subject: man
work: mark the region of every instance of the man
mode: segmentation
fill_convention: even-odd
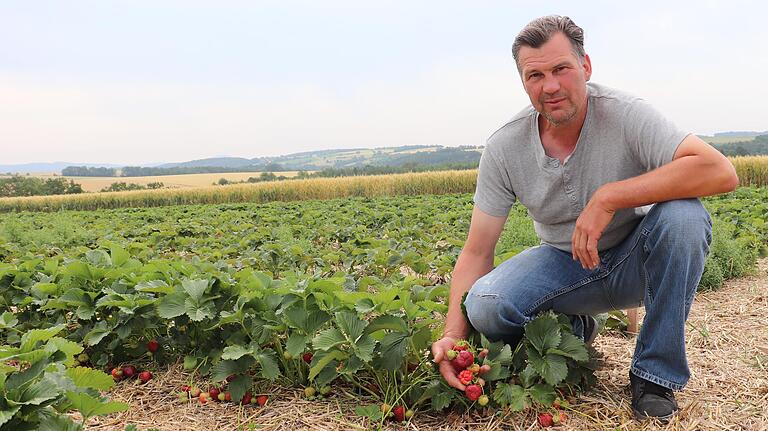
[[[630,367],[633,411],[638,419],[653,417],[667,421],[678,408],[672,390],[682,390],[690,375],[685,352],[685,325],[711,240],[711,217],[696,198],[734,190],[739,181],[729,160],[693,134],[682,132],[643,100],[589,81],[592,71],[590,58],[583,49],[583,31],[567,17],[546,16],[529,23],[516,38],[512,49],[523,85],[532,104],[491,136],[481,159],[469,235],[454,270],[443,338],[432,345],[433,354],[447,383],[459,389],[464,389],[444,355],[455,340],[467,337],[471,326],[491,339],[518,343],[524,324],[541,311],[550,309],[571,316],[574,332],[590,343],[596,334],[595,313],[645,305],[646,316]],[[542,243],[493,268],[494,249],[511,206],[517,200],[528,209]],[[468,290],[465,306],[469,322],[465,319],[459,303]]]

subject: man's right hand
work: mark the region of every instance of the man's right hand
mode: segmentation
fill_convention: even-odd
[[[454,368],[450,360],[447,359],[446,354],[447,351],[452,349],[457,339],[452,337],[446,336],[437,341],[432,344],[433,361],[439,365],[440,373],[448,384],[453,387],[462,391],[465,391],[465,386],[460,381],[458,377],[458,373]]]

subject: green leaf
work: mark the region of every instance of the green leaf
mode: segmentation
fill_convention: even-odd
[[[508,406],[513,411],[523,411],[529,404],[526,392],[520,385],[512,385],[505,383],[499,383],[493,393],[493,397],[496,402],[503,407]]]
[[[212,300],[206,300],[201,303],[196,302],[191,298],[187,298],[184,304],[186,313],[192,321],[198,322],[203,320],[206,318],[214,318],[216,310]]]
[[[550,349],[547,353],[556,354],[568,357],[578,362],[587,362],[589,358],[585,343],[579,338],[572,333],[568,332],[563,332],[561,341],[557,349]]]
[[[255,361],[253,357],[249,356],[245,356],[236,361],[230,360],[222,360],[215,364],[211,369],[211,379],[215,382],[220,382],[225,381],[228,376],[242,373],[248,370]]]
[[[400,317],[389,315],[382,315],[372,320],[365,329],[365,333],[369,334],[377,331],[386,329],[387,330],[402,332],[408,332],[408,324]]]
[[[286,341],[286,351],[294,357],[296,357],[305,351],[307,343],[310,339],[309,337],[297,333],[293,333]]]
[[[537,384],[527,389],[529,394],[533,400],[544,406],[548,407],[552,405],[557,395],[555,391],[552,386],[545,384]]]
[[[137,283],[133,289],[139,292],[154,293],[163,293],[167,295],[175,293],[175,288],[168,285],[165,281],[161,280],[151,280]]]
[[[59,389],[56,384],[52,381],[44,378],[20,391],[19,395],[13,401],[18,404],[27,405],[39,405],[47,401],[53,400],[59,397],[60,394]]]
[[[77,409],[86,419],[94,416],[111,414],[117,412],[124,411],[129,409],[129,405],[121,402],[108,402],[91,396],[83,392],[79,392],[67,391],[66,395],[68,399],[72,404],[73,408]]]
[[[355,408],[355,412],[358,416],[365,417],[369,418],[373,422],[381,420],[383,416],[383,414],[379,405],[370,405],[366,406],[358,406]]]
[[[245,393],[253,384],[253,380],[248,376],[241,374],[228,383],[227,387],[230,392],[232,401],[238,403],[241,401]]]
[[[441,411],[450,405],[453,398],[453,391],[446,390],[438,392],[432,395],[431,400],[431,408],[436,411]]]
[[[86,388],[91,388],[102,391],[106,391],[114,386],[114,379],[109,375],[101,371],[92,369],[85,367],[67,368],[66,375],[72,380],[76,386]]]
[[[38,424],[38,431],[80,431],[83,429],[81,424],[74,422],[68,415],[50,414],[44,417]]]
[[[122,266],[126,262],[127,262],[130,256],[125,250],[116,244],[112,244],[110,248],[111,259],[114,266],[118,267]]]
[[[184,358],[183,368],[186,370],[192,370],[196,367],[198,363],[198,359],[195,357],[190,355],[186,355]]]
[[[489,349],[489,353],[487,359],[494,362],[497,362],[504,366],[508,366],[512,363],[513,359],[511,346],[502,342],[498,342],[490,344]]]
[[[52,353],[57,350],[64,352],[67,356],[67,360],[66,365],[69,366],[73,365],[74,361],[74,356],[80,353],[84,350],[83,347],[76,343],[59,337],[54,337],[47,341],[49,342],[46,345],[46,349]]]
[[[15,406],[9,406],[1,410],[0,411],[0,429],[2,429],[2,425],[11,420],[16,413],[21,409],[21,405],[17,405]]]
[[[229,346],[225,347],[221,356],[221,359],[226,360],[236,360],[240,358],[245,355],[252,354],[252,350],[243,346],[239,345]]]
[[[67,276],[81,278],[87,280],[93,279],[93,276],[88,265],[83,262],[78,260],[71,263],[65,267],[62,273]]]
[[[319,334],[313,338],[312,343],[315,350],[321,350],[326,351],[330,349],[346,342],[346,340],[341,332],[336,327],[332,327],[318,333]]]
[[[549,349],[558,347],[561,338],[560,333],[560,327],[553,313],[544,313],[526,324],[525,327],[525,336],[540,354],[545,354]]]
[[[550,385],[555,386],[561,382],[567,377],[568,373],[566,358],[562,356],[548,354],[545,356],[540,356],[536,350],[530,348],[527,350],[529,363],[542,378]]]
[[[208,280],[202,279],[198,279],[194,280],[184,279],[182,282],[182,287],[187,293],[195,302],[199,302],[208,287],[209,283]]]
[[[358,340],[354,345],[353,349],[357,357],[364,362],[367,363],[371,361],[376,344],[376,342],[370,335],[365,335]]]
[[[266,350],[254,356],[256,360],[261,367],[261,375],[265,378],[270,380],[274,380],[280,375],[280,371],[279,367],[275,358],[274,352],[270,350]]]
[[[186,313],[185,301],[187,297],[183,292],[176,292],[165,296],[157,302],[156,301],[158,316],[165,319],[171,319],[182,315]]]
[[[34,363],[23,371],[12,374],[6,379],[6,389],[9,391],[20,388],[37,377],[44,372],[44,371],[51,362],[55,362],[55,354],[54,358],[44,357]],[[57,354],[63,357],[64,353],[59,353]],[[51,354],[46,352],[48,356]]]
[[[24,353],[33,350],[38,342],[46,341],[53,337],[65,328],[65,324],[61,324],[45,329],[34,329],[25,333],[21,338],[20,352]]]
[[[5,329],[13,327],[18,324],[18,320],[12,312],[6,311],[0,317],[0,328]]]
[[[335,314],[337,324],[342,333],[352,342],[356,342],[363,333],[367,324],[364,320],[359,319],[356,313],[346,311],[342,311]]]
[[[355,302],[355,306],[354,307],[357,312],[363,314],[371,312],[375,309],[375,304],[371,298],[361,298]]]
[[[392,332],[385,335],[380,344],[380,351],[381,355],[376,364],[385,370],[394,371],[400,368],[403,363],[405,356],[408,343],[408,334],[401,332]]]
[[[310,370],[309,379],[311,381],[330,363],[335,360],[339,361],[347,358],[349,356],[347,354],[338,350],[334,350],[327,353],[320,354],[315,352]]]
[[[89,263],[94,266],[99,267],[107,268],[112,266],[112,261],[108,253],[103,250],[98,249],[96,250],[90,250],[84,254]]]

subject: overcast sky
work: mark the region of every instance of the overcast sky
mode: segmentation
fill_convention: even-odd
[[[428,144],[476,146],[529,102],[516,71],[509,47],[523,25],[538,16],[554,13],[569,16],[585,30],[585,47],[593,62],[593,80],[645,97],[683,129],[702,134],[731,130],[768,130],[768,6],[759,1],[654,1],[634,2],[399,1],[327,0],[322,1],[130,0],[58,1],[0,0],[0,164],[57,161],[131,164],[180,161],[224,155],[248,158],[320,149]]]

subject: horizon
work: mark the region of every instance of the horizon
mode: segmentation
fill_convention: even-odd
[[[0,147],[5,150],[0,164],[55,163],[138,165],[173,163],[217,157],[273,157],[301,152],[418,145],[483,145],[492,132],[530,103],[520,83],[510,49],[514,37],[528,21],[551,12],[570,16],[585,31],[585,48],[594,66],[593,80],[644,97],[682,129],[701,135],[730,131],[766,130],[761,103],[768,95],[758,72],[768,66],[768,56],[755,55],[745,41],[768,40],[768,29],[759,21],[768,7],[756,1],[652,2],[637,6],[599,2],[575,5],[563,1],[524,6],[492,1],[470,7],[461,2],[426,2],[414,4],[399,1],[371,4],[334,0],[319,5],[306,1],[252,3],[238,0],[215,4],[176,0],[164,2],[84,2],[73,5],[49,1],[42,6],[16,0],[0,5],[0,78]]]

